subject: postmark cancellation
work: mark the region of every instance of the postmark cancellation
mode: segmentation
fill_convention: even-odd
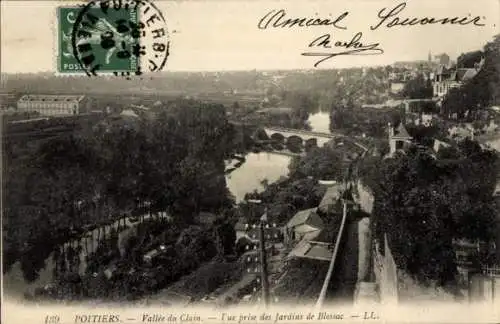
[[[56,14],[57,18],[57,71],[59,75],[85,75],[89,76],[110,75],[129,77],[162,70],[166,65],[169,52],[170,42],[166,20],[163,13],[150,1],[128,0],[120,1],[102,0],[79,4],[75,3],[58,6]]]

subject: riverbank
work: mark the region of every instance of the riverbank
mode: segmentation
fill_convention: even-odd
[[[288,175],[291,157],[298,155],[284,150],[276,152],[249,153],[245,155],[233,155],[234,160],[226,169],[225,175],[228,189],[236,198],[236,202],[242,201],[246,194],[265,189],[263,182],[271,183]],[[64,244],[63,252],[67,252],[70,246],[79,247],[77,267],[77,273],[81,276],[87,272],[89,255],[94,254],[105,237],[109,236],[112,230],[118,230],[118,242],[124,242],[133,234],[138,222],[137,219],[148,220],[150,216],[145,215],[138,217],[128,217],[124,219],[114,221],[110,224],[82,233],[80,238],[73,240],[71,244]],[[37,279],[31,282],[26,281],[23,275],[23,269],[20,261],[16,261],[3,276],[4,292],[17,301],[22,301],[26,295],[32,295],[36,289],[51,285],[54,281],[54,275],[56,268],[56,258],[53,251],[43,262],[44,263],[38,273]],[[119,230],[120,225],[124,227]]]
[[[102,226],[101,230],[98,228],[85,232],[79,240],[75,240],[63,244],[66,253],[70,246],[86,246],[86,249],[81,249],[78,255],[79,261],[78,274],[83,275],[87,269],[87,259],[91,254],[95,253],[99,245],[112,230],[117,230],[122,229],[118,234],[119,250],[124,244],[124,243],[138,225],[138,217],[127,217],[127,218],[116,220],[112,224]],[[25,295],[34,295],[35,289],[48,286],[54,282],[54,272],[56,265],[54,253],[53,251],[45,261],[45,266],[40,270],[38,278],[32,282],[27,282],[24,278],[20,261],[15,262],[8,272],[3,275],[3,289],[4,293],[14,300],[19,301],[24,300]],[[149,214],[145,214],[139,217],[146,221],[152,218],[153,216]],[[162,213],[154,217],[172,219],[166,213]],[[92,244],[88,244],[90,239]]]
[[[259,153],[248,153],[245,158],[245,162],[238,168],[234,170],[229,174],[226,174],[226,183],[230,192],[234,195],[236,203],[238,203],[244,200],[246,194],[252,193],[255,190],[260,191],[264,190],[263,181],[274,182],[282,177],[286,177],[288,174],[288,167],[291,160],[289,156],[266,152]]]

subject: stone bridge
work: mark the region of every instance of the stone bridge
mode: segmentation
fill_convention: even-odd
[[[341,134],[328,133],[308,131],[304,130],[284,128],[278,127],[265,127],[261,128],[266,132],[267,136],[273,140],[278,141],[285,143],[292,139],[294,139],[302,144],[309,142],[315,142],[318,147],[321,147],[332,139],[342,136]]]

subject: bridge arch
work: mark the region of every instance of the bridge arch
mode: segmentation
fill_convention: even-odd
[[[283,134],[279,133],[275,133],[271,135],[270,138],[272,141],[272,145],[274,149],[279,150],[283,150],[286,144],[286,138]]]
[[[318,146],[318,142],[317,138],[309,138],[311,139],[307,139],[304,144],[304,150],[307,152],[314,148],[317,148]]]
[[[283,134],[279,133],[273,133],[270,137],[270,139],[277,143],[282,144],[284,145],[286,142],[286,138]]]
[[[286,146],[290,151],[294,153],[298,153],[302,152],[303,146],[303,140],[300,136],[296,135],[292,135],[288,137],[286,141]]]
[[[264,141],[269,140],[269,137],[267,133],[264,129],[260,128],[253,133],[253,139],[259,141]]]

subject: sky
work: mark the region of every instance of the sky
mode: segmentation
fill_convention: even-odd
[[[321,64],[318,68],[341,68],[355,66],[384,65],[397,61],[426,60],[430,50],[434,54],[447,53],[453,58],[464,52],[480,49],[495,35],[500,33],[500,0],[408,0],[404,9],[396,15],[399,19],[433,17],[437,19],[447,17],[479,16],[484,26],[437,25],[380,27],[372,31],[370,27],[379,23],[378,12],[385,7],[387,12],[405,1],[394,0],[291,0],[287,1],[243,0],[200,0],[180,1],[152,0],[163,13],[167,21],[171,45],[169,58],[164,70],[181,71],[300,69],[312,68],[318,58],[302,56],[300,53],[320,50],[307,47],[316,38],[329,33],[334,41],[350,41],[357,32],[363,33],[361,40],[364,44],[378,43],[385,53],[379,55],[347,55],[337,56]],[[72,1],[33,1],[7,0],[1,2],[1,71],[5,73],[29,73],[55,71],[57,47],[57,26],[56,7],[62,5],[72,5]],[[340,24],[347,29],[337,29],[331,26],[320,26],[258,29],[258,21],[270,11],[284,9],[287,18],[317,17],[333,19],[348,10],[348,14]],[[321,49],[321,51],[338,51],[342,48]]]

